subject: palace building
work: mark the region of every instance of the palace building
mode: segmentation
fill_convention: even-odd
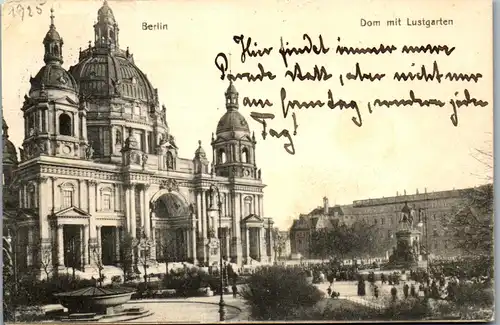
[[[445,222],[460,204],[463,194],[468,189],[431,192],[425,190],[422,194],[417,190],[415,194],[397,193],[396,196],[380,198],[359,200],[347,205],[339,205],[329,206],[328,198],[323,198],[323,204],[307,214],[301,214],[298,219],[294,220],[290,230],[290,236],[292,256],[301,256],[305,258],[312,258],[316,257],[309,249],[311,231],[334,227],[335,224],[342,224],[351,225],[357,221],[362,221],[369,225],[375,226],[374,231],[380,252],[379,256],[371,256],[375,258],[387,258],[391,251],[396,245],[396,233],[399,221],[403,214],[415,215],[414,224],[421,233],[421,244],[425,246],[430,256],[439,257],[450,257],[459,255],[462,253],[454,248],[451,235],[447,230]]]
[[[272,261],[272,219],[264,217],[261,172],[255,160],[256,140],[245,119],[238,109],[238,92],[231,82],[225,93],[226,112],[220,119],[211,140],[214,161],[211,165],[201,142],[193,145],[193,157],[179,158],[175,137],[170,133],[165,106],[160,105],[158,91],[136,65],[130,49],[122,50],[119,43],[119,27],[112,10],[104,0],[94,27],[95,42],[79,53],[79,61],[67,71],[63,66],[63,40],[56,28],[52,11],[50,27],[43,40],[45,65],[30,80],[31,87],[21,109],[24,115],[24,139],[18,161],[16,148],[8,139],[8,126],[3,119],[3,142],[4,227],[15,239],[16,260],[19,268],[39,268],[41,264],[82,269],[95,263],[96,255],[104,265],[119,265],[123,251],[121,245],[127,235],[138,240],[144,238],[153,244],[148,254],[152,261],[185,261],[207,265],[218,261],[219,254],[229,261],[241,265],[255,260],[264,263]]]

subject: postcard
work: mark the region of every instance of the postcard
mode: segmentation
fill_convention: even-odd
[[[341,322],[378,321],[493,320],[493,59],[492,2],[485,0],[415,1],[375,0],[169,1],[151,0],[9,0],[2,6],[3,274],[5,322],[212,323],[216,322],[311,321]]]

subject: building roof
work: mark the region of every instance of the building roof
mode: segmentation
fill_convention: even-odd
[[[30,92],[38,90],[50,89],[52,88],[69,90],[77,93],[78,85],[73,76],[68,73],[60,64],[56,63],[49,63],[40,69],[34,78],[30,78],[31,87]]]
[[[82,94],[88,96],[116,96],[131,100],[139,100],[145,102],[154,103],[156,99],[155,91],[152,85],[144,73],[135,65],[128,52],[120,51],[111,51],[104,49],[94,47],[89,49],[90,55],[82,55],[79,62],[75,65],[70,67],[69,71],[78,83]]]
[[[2,116],[2,131],[3,151],[2,162],[4,165],[7,164],[11,164],[15,165],[18,163],[17,152],[16,148],[12,142],[7,138],[9,138],[8,131],[8,126],[4,118]]]

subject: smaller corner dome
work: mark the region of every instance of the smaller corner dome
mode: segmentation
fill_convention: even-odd
[[[199,140],[198,143],[199,143],[199,147],[196,149],[195,154],[195,158],[204,158],[206,157],[206,153],[202,146],[201,140]]]
[[[246,133],[250,134],[249,126],[243,115],[236,110],[228,110],[221,118],[218,123],[216,133],[219,134],[224,132],[233,131],[242,131]]]
[[[3,150],[3,154],[2,159],[4,164],[6,163],[17,164],[18,161],[17,156],[17,152],[16,148],[12,142],[7,138],[9,138],[8,133],[8,126],[4,118],[2,116],[2,132]]]
[[[48,64],[42,67],[35,77],[30,79],[31,87],[30,92],[35,90],[39,90],[43,87],[48,88],[64,89],[69,90],[76,92],[78,91],[78,87],[76,82],[72,75],[71,75],[62,67],[58,64]]]
[[[12,142],[6,138],[3,138],[3,155],[2,160],[4,164],[6,163],[10,163],[17,164],[18,160],[17,156],[17,152],[16,148]]]

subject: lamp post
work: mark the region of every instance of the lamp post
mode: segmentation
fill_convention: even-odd
[[[222,214],[221,212],[222,208],[222,204],[218,187],[213,184],[209,187],[210,201],[210,209],[209,213],[212,214],[218,213],[218,226],[219,232],[218,230],[219,244],[219,260],[220,264],[219,268],[220,286],[219,317],[220,322],[225,320],[225,304],[223,296],[224,292],[223,264],[222,251],[221,238],[222,240],[222,226],[221,228]],[[217,208],[213,208],[213,197],[215,193],[217,204]]]
[[[422,230],[425,242],[425,246],[424,244],[425,250],[426,259],[428,262],[429,256],[428,237],[428,223],[426,209],[424,208],[420,208],[419,211],[419,223],[416,225],[420,228],[422,228]],[[425,212],[425,213],[422,212],[426,211]]]

